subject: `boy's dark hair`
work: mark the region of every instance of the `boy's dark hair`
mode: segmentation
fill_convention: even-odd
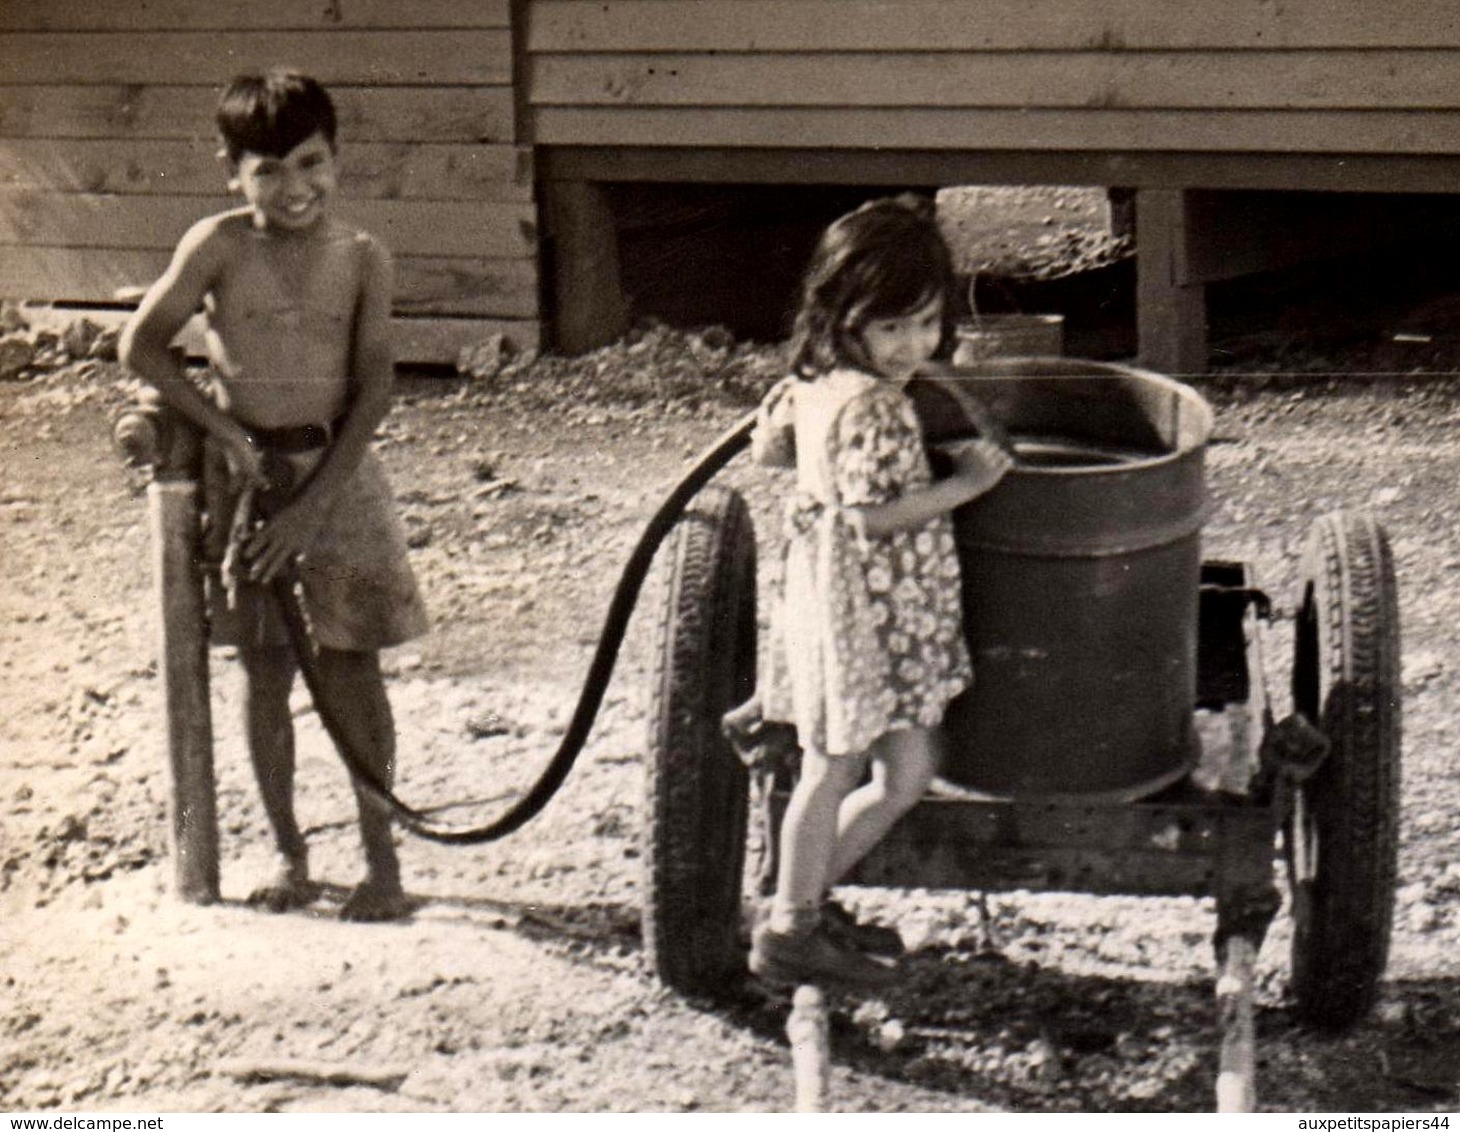
[[[954,341],[956,278],[951,253],[937,225],[933,201],[910,194],[871,201],[833,222],[823,233],[804,276],[800,308],[791,334],[791,370],[810,379],[842,363],[867,367],[860,331],[871,321],[914,313],[939,295],[943,300],[942,337],[937,356],[946,356]]]
[[[334,149],[337,127],[336,113],[331,97],[321,84],[303,73],[285,68],[273,68],[266,71],[244,73],[234,78],[219,100],[215,120],[229,162],[237,162],[245,151],[275,157],[283,157],[315,133],[321,133]]]

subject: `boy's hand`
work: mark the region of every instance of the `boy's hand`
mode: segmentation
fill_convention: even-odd
[[[265,584],[269,583],[312,545],[319,531],[324,517],[320,509],[306,493],[286,506],[251,535],[244,547],[244,554],[249,563],[248,574],[250,580]]]
[[[231,476],[239,487],[268,488],[269,482],[264,470],[263,454],[250,433],[235,421],[229,419],[226,424],[216,429],[213,435],[222,448]]]
[[[1014,459],[1006,449],[987,438],[978,437],[943,447],[954,463],[954,475],[967,481],[981,492],[993,487],[1014,465]]]

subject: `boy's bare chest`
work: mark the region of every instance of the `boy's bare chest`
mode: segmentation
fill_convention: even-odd
[[[240,256],[215,295],[215,317],[239,332],[266,333],[327,333],[351,325],[359,285],[357,255],[349,242],[323,241],[295,246],[263,243],[250,247]]]

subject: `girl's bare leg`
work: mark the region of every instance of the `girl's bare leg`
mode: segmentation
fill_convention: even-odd
[[[818,909],[824,896],[837,840],[838,813],[849,793],[861,777],[867,763],[863,757],[829,757],[809,749],[803,753],[801,772],[783,817],[777,887],[772,904],[771,920],[778,930],[790,930],[786,920],[794,911],[807,912]]]
[[[879,738],[872,748],[872,778],[846,796],[839,809],[835,848],[829,860],[826,875],[828,886],[835,885],[879,842],[897,821],[923,798],[937,771],[941,756],[941,745],[938,732],[918,728],[891,731]]]
[[[775,984],[834,982],[875,989],[891,985],[898,977],[896,969],[834,939],[821,916],[828,869],[835,846],[838,810],[848,791],[859,781],[866,766],[865,757],[827,757],[810,750],[803,755],[801,776],[792,794],[782,827],[778,887],[767,916],[754,931],[749,964],[753,973]]]

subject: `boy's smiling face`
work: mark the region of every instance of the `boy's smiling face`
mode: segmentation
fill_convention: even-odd
[[[297,232],[311,229],[322,219],[337,182],[334,150],[323,133],[315,133],[280,158],[245,150],[233,167],[230,186],[242,194],[254,211],[255,223],[260,228]]]

